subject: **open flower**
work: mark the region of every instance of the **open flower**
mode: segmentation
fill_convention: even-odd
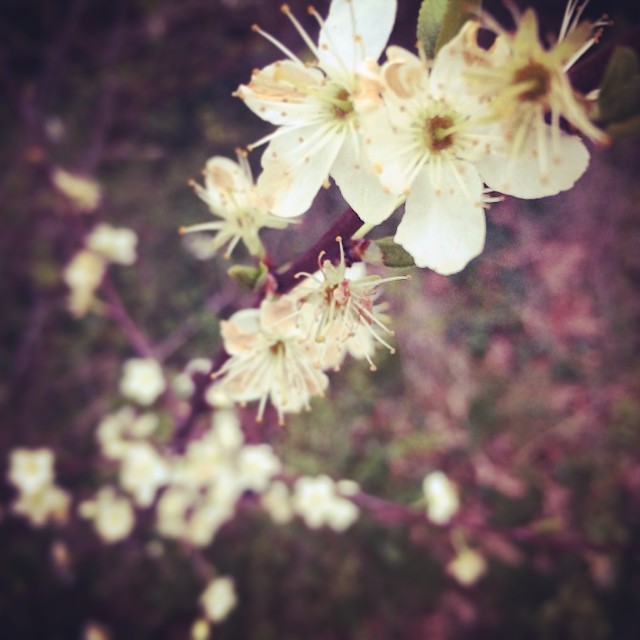
[[[340,248],[340,260],[335,265],[321,253],[318,259],[319,270],[316,274],[304,273],[297,274],[303,279],[291,294],[299,300],[301,307],[300,322],[317,345],[322,368],[338,367],[347,351],[354,357],[368,360],[371,370],[376,370],[372,358],[376,346],[381,344],[394,354],[394,349],[387,341],[385,336],[393,336],[393,332],[388,326],[388,317],[384,312],[384,306],[375,302],[381,285],[387,282],[406,279],[406,276],[381,277],[377,275],[367,275],[365,265],[360,263],[347,267],[341,238],[337,238]]]
[[[218,394],[235,402],[259,401],[258,420],[262,419],[267,401],[271,400],[282,422],[284,413],[297,412],[308,406],[310,398],[315,395],[322,395],[328,384],[327,376],[316,366],[317,359],[315,342],[309,340],[296,323],[297,310],[294,299],[284,296],[276,300],[265,299],[259,309],[248,309],[237,312],[227,321],[221,322],[221,331],[225,349],[231,357],[214,376],[222,378],[215,386]]]
[[[493,156],[485,159],[481,168],[484,178],[490,186],[502,192],[524,198],[533,198],[551,195],[570,188],[586,169],[588,162],[588,151],[576,136],[565,134],[560,127],[562,118],[597,144],[607,144],[610,138],[589,120],[586,98],[572,88],[567,71],[597,40],[602,22],[579,21],[587,2],[579,5],[578,0],[569,0],[558,39],[547,46],[541,41],[537,16],[531,7],[520,13],[515,7],[511,8],[516,27],[514,31],[508,31],[487,15],[465,25],[457,52],[458,64],[466,66],[463,74],[468,81],[468,88],[488,103],[490,119],[501,123],[505,137],[505,146],[511,160],[506,169],[503,163],[496,163]],[[481,26],[495,31],[496,39],[491,48],[486,50],[477,45],[477,32]]]
[[[240,241],[244,243],[250,253],[255,256],[263,256],[264,250],[259,237],[259,230],[264,227],[281,229],[286,226],[287,222],[271,214],[266,200],[258,192],[254,184],[249,164],[244,154],[238,152],[238,163],[224,157],[217,156],[209,159],[204,170],[204,187],[195,182],[191,183],[197,194],[209,207],[210,211],[219,220],[181,228],[180,233],[211,231],[217,232],[211,242],[214,252],[226,245],[225,257],[229,256]]]
[[[483,104],[466,90],[457,69],[457,59],[451,54],[458,46],[459,36],[440,50],[431,70],[426,61],[399,47],[390,47],[379,77],[381,98],[372,92],[355,103],[361,114],[367,148],[384,188],[390,192],[406,196],[405,214],[396,232],[395,241],[403,246],[413,257],[417,266],[428,267],[446,275],[459,271],[483,249],[485,237],[483,182],[479,169],[479,162],[492,153],[500,139],[498,126],[480,123]],[[382,220],[365,216],[364,221],[375,225]]]
[[[335,180],[347,202],[357,213],[387,217],[397,207],[397,197],[383,191],[364,150],[358,115],[354,109],[353,98],[361,89],[358,69],[367,61],[377,60],[385,45],[392,27],[396,10],[396,0],[333,0],[325,22],[312,7],[308,10],[321,25],[317,46],[285,5],[281,9],[291,20],[316,59],[311,66],[306,65],[286,47],[258,28],[254,28],[283,52],[288,57],[254,73],[249,85],[241,85],[236,94],[260,117],[280,128],[251,147],[270,142],[262,157],[263,172],[258,181],[259,188],[273,200],[272,212],[283,217],[295,216],[306,211],[320,188],[330,176]]]

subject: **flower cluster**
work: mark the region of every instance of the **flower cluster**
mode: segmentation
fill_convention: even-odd
[[[227,245],[228,254],[241,240],[257,258],[266,256],[257,234],[262,227],[280,228],[309,209],[319,189],[334,180],[347,203],[369,229],[387,220],[402,203],[405,211],[393,238],[411,257],[415,265],[447,275],[459,272],[485,248],[485,208],[504,194],[528,199],[549,196],[570,188],[587,168],[589,154],[581,139],[561,126],[564,121],[599,144],[607,143],[607,136],[589,121],[587,99],[571,88],[566,71],[597,40],[600,24],[581,20],[582,8],[570,0],[557,42],[549,44],[541,40],[534,11],[513,12],[515,29],[509,32],[487,15],[471,20],[432,59],[386,43],[396,17],[396,0],[333,0],[325,20],[312,7],[308,11],[320,26],[317,43],[285,4],[281,8],[309,49],[312,60],[304,61],[256,24],[253,29],[281,51],[284,58],[254,72],[249,82],[240,86],[235,94],[257,115],[277,128],[248,148],[266,147],[261,157],[262,171],[254,184],[245,154],[239,154],[240,165],[221,157],[210,159],[205,170],[205,186],[193,185],[219,221],[188,227],[185,231],[217,231],[212,247]],[[221,334],[229,360],[215,373],[216,383],[210,392],[211,401],[258,402],[258,420],[262,419],[268,400],[275,406],[281,423],[285,414],[308,408],[311,397],[323,395],[328,385],[327,370],[339,368],[346,354],[367,360],[373,370],[373,347],[380,344],[392,351],[388,336],[392,335],[383,305],[375,303],[378,284],[395,279],[353,273],[339,237],[341,259],[332,261],[319,254],[317,274],[299,273],[300,284],[286,295],[275,295],[279,287],[264,286],[267,294],[259,308],[239,311],[221,325]],[[477,40],[480,26],[495,32],[492,47],[484,49]],[[257,279],[265,286],[266,267]],[[386,48],[386,61],[378,61]]]
[[[62,524],[67,521],[70,504],[70,497],[68,492],[55,484],[54,467],[54,453],[49,449],[25,449],[19,448],[11,451],[9,461],[8,479],[18,491],[18,495],[12,504],[11,509],[13,513],[23,516],[32,526],[41,527],[48,523],[55,523]]]
[[[366,359],[374,369],[372,357],[378,343],[393,351],[383,334],[392,335],[383,307],[375,303],[380,284],[401,278],[385,278],[375,275],[366,275],[360,263],[356,269],[347,267],[341,240],[340,245],[340,260],[336,265],[320,256],[318,274],[299,273],[300,283],[290,294],[265,298],[258,309],[247,309],[239,311],[221,325],[221,333],[229,359],[213,376],[219,380],[211,387],[208,396],[212,404],[223,401],[242,403],[259,401],[258,420],[262,419],[267,401],[275,406],[281,423],[285,414],[298,412],[309,407],[311,397],[323,395],[329,383],[325,370],[339,368],[347,353],[358,359]]]
[[[69,300],[69,309],[74,316],[79,317],[85,316],[95,303],[95,292],[103,280],[107,267],[111,263],[129,266],[135,263],[136,255],[137,235],[129,228],[116,228],[104,223],[99,223],[91,232],[85,240],[85,247],[76,253],[66,267],[64,273],[64,281],[70,291]]]
[[[384,64],[378,64],[395,19],[395,0],[333,0],[326,21],[312,9],[308,10],[321,26],[317,45],[285,4],[282,9],[309,48],[314,60],[305,64],[285,46],[255,25],[254,29],[275,45],[286,57],[254,73],[249,84],[241,85],[236,94],[258,116],[279,128],[249,148],[267,143],[257,184],[277,217],[291,218],[307,211],[320,187],[333,177],[345,200],[367,224],[377,225],[388,218],[402,201],[407,205],[394,239],[412,255],[416,264],[447,275],[461,270],[484,248],[485,224],[486,189],[523,198],[540,198],[570,188],[587,168],[588,152],[577,136],[565,133],[559,125],[563,118],[597,143],[607,143],[607,136],[589,121],[587,100],[571,87],[566,71],[597,39],[599,24],[580,20],[583,8],[574,0],[569,1],[558,41],[549,47],[541,41],[534,11],[514,12],[515,31],[507,31],[486,15],[471,21],[431,61],[396,46],[388,47]],[[494,30],[497,38],[490,49],[481,48],[476,37],[481,25]]]

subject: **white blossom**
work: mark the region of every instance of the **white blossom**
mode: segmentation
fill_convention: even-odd
[[[219,622],[225,619],[235,607],[237,603],[237,598],[234,583],[232,579],[228,577],[217,577],[210,582],[205,590],[201,595],[200,602],[206,617],[212,622]]]
[[[135,232],[127,228],[116,228],[102,222],[96,226],[89,235],[86,240],[86,245],[88,249],[100,255],[111,262],[123,265],[132,265],[136,260],[136,254],[137,236]]]
[[[466,586],[470,586],[477,582],[486,571],[486,562],[483,556],[476,551],[466,547],[457,553],[455,557],[447,566],[447,572],[460,583]]]
[[[181,233],[216,231],[215,237],[210,241],[212,253],[226,245],[225,257],[229,257],[238,243],[242,241],[253,256],[264,256],[264,250],[259,237],[259,230],[263,227],[281,229],[288,225],[286,221],[271,214],[267,200],[256,189],[247,159],[243,154],[238,154],[239,164],[227,158],[217,156],[209,159],[204,170],[204,188],[195,182],[191,183],[197,194],[208,206],[216,221],[203,223],[181,228]]]
[[[259,401],[258,420],[262,418],[267,401],[271,401],[277,411],[281,422],[285,413],[298,412],[309,405],[310,398],[315,395],[322,395],[328,383],[326,375],[317,367],[316,344],[308,339],[296,323],[296,305],[292,299],[284,296],[275,300],[265,299],[259,309],[248,309],[237,312],[227,321],[221,322],[221,331],[225,349],[230,357],[216,374],[221,380],[216,385],[217,392],[236,402]]]
[[[448,523],[458,510],[460,505],[458,491],[456,487],[442,471],[435,471],[430,473],[424,478],[422,486],[427,508],[427,514],[430,520],[437,524],[444,524]]]
[[[280,128],[251,147],[270,142],[262,157],[263,172],[258,181],[259,188],[272,200],[272,211],[278,216],[293,217],[306,211],[322,185],[328,185],[329,175],[335,180],[348,204],[359,214],[367,213],[388,216],[397,205],[397,197],[383,192],[365,152],[359,131],[360,123],[353,105],[353,97],[361,90],[358,69],[368,60],[377,60],[385,45],[392,27],[396,10],[396,0],[333,0],[325,22],[312,7],[308,10],[321,27],[317,46],[285,4],[282,8],[316,59],[308,66],[282,44],[258,28],[254,28],[283,52],[288,59],[276,62],[254,73],[249,84],[240,86],[236,94],[259,116]]]
[[[44,448],[34,449],[17,448],[12,450],[9,457],[9,464],[8,479],[21,493],[30,494],[36,493],[52,483],[54,479],[54,453],[49,449]]]
[[[142,405],[150,405],[163,393],[166,387],[165,379],[160,365],[156,360],[149,358],[134,358],[126,361],[120,383],[120,390],[122,394],[128,398],[137,402]]]
[[[133,529],[135,522],[135,515],[131,503],[126,497],[118,495],[113,487],[108,486],[100,489],[94,499],[83,502],[80,506],[80,514],[84,517],[91,519],[98,534],[106,543],[113,543],[119,541],[127,537]]]
[[[297,479],[294,485],[292,500],[292,505],[295,513],[301,516],[307,526],[312,529],[316,529],[326,525],[336,531],[345,531],[357,518],[359,513],[358,509],[354,503],[338,494],[334,481],[326,475],[316,477],[310,477],[304,476]]]
[[[82,317],[89,311],[95,300],[94,295],[104,276],[107,266],[107,262],[104,257],[86,249],[82,249],[74,255],[72,259],[63,272],[63,280],[70,290],[69,301],[69,309],[75,317]]]

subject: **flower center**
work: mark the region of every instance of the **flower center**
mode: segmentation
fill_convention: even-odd
[[[332,102],[334,109],[334,114],[337,119],[345,119],[353,112],[354,108],[353,104],[350,99],[350,93],[345,89],[341,89],[336,95]]]
[[[524,85],[524,89],[519,95],[519,99],[524,102],[533,102],[538,100],[548,94],[551,86],[551,79],[550,74],[547,68],[541,64],[536,62],[529,62],[526,66],[519,68],[514,74],[513,79],[516,84]]]
[[[452,132],[450,131],[453,125],[453,119],[449,116],[443,116],[437,115],[427,119],[424,126],[424,139],[427,146],[432,152],[439,152],[451,147],[454,141]]]

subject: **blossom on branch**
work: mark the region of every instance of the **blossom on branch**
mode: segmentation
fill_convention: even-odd
[[[245,154],[238,152],[238,163],[227,158],[218,156],[209,159],[204,170],[204,187],[193,181],[191,183],[196,193],[208,206],[216,221],[192,225],[179,229],[182,234],[195,232],[212,231],[217,232],[211,241],[211,247],[214,252],[226,245],[225,257],[229,257],[238,243],[242,241],[252,255],[263,257],[264,249],[259,238],[260,228],[284,229],[288,222],[271,214],[267,199],[262,196],[255,187],[250,167]]]
[[[251,146],[269,143],[262,157],[263,172],[258,181],[259,188],[272,202],[272,210],[276,215],[286,217],[297,216],[308,209],[321,186],[328,185],[329,175],[335,180],[345,200],[360,215],[387,217],[397,206],[398,197],[383,191],[365,151],[360,132],[359,117],[354,108],[354,98],[362,88],[358,70],[368,62],[376,61],[382,52],[392,28],[396,10],[396,0],[333,0],[326,21],[311,7],[309,12],[321,26],[317,46],[285,4],[282,8],[314,56],[313,63],[307,65],[282,44],[256,26],[255,30],[279,48],[289,59],[276,62],[254,73],[249,84],[240,86],[236,93],[255,114],[280,128]]]
[[[536,12],[530,8],[521,13],[514,6],[510,6],[516,26],[514,31],[506,30],[487,14],[478,21],[468,22],[463,29],[455,55],[468,83],[468,89],[485,101],[489,109],[487,119],[500,123],[503,133],[505,151],[511,160],[506,167],[493,156],[486,158],[481,169],[488,184],[501,192],[523,198],[535,198],[552,195],[570,188],[586,169],[589,157],[588,151],[577,136],[565,134],[561,129],[561,119],[565,120],[583,134],[601,146],[609,143],[609,136],[590,121],[588,100],[571,86],[567,71],[598,39],[604,21],[593,22],[579,20],[587,2],[580,5],[578,0],[569,0],[558,38],[547,45],[541,40]],[[494,44],[487,51],[477,44],[477,33],[482,26],[491,30],[497,35]]]
[[[311,396],[323,395],[328,383],[327,377],[318,366],[317,347],[313,341],[308,340],[304,331],[298,326],[296,302],[291,298],[284,296],[278,299],[265,299],[259,309],[247,309],[237,312],[227,321],[221,322],[221,331],[225,349],[231,358],[213,375],[221,380],[214,385],[213,394],[239,403],[259,401],[258,420],[262,419],[267,401],[272,402],[282,423],[284,413],[295,413],[308,407]]]

